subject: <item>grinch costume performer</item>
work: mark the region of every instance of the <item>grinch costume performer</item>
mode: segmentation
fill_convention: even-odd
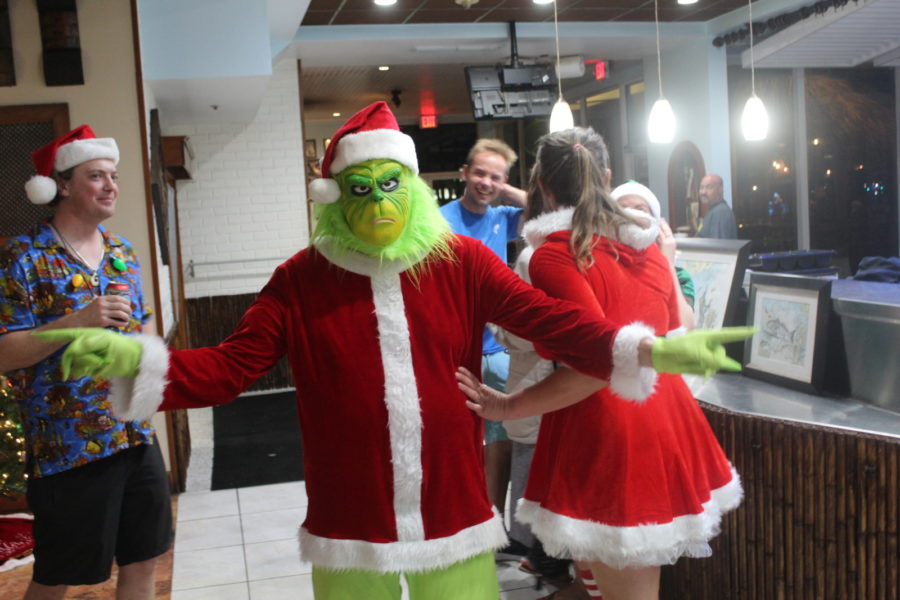
[[[488,499],[483,472],[481,419],[469,412],[454,377],[457,365],[479,370],[483,327],[490,321],[542,345],[554,358],[597,378],[609,379],[615,370],[626,380],[649,368],[639,366],[637,347],[643,336],[627,326],[620,328],[568,302],[554,300],[526,285],[481,242],[451,234],[431,191],[419,177],[414,143],[400,129],[385,102],[376,102],[350,118],[334,136],[322,161],[323,178],[311,184],[311,197],[320,203],[312,247],[298,252],[278,268],[230,337],[216,347],[171,351],[164,365],[166,384],[163,402],[153,388],[158,384],[158,339],[113,335],[97,330],[52,331],[53,338],[73,340],[64,354],[64,369],[112,378],[120,413],[133,417],[168,409],[208,406],[231,401],[287,354],[293,374],[303,443],[308,512],[298,534],[302,559],[313,564],[314,593],[319,600],[400,598],[400,575],[405,577],[413,600],[496,600],[499,594],[492,552],[508,543],[503,525]],[[696,370],[715,370],[725,365],[718,342],[708,338],[691,348],[668,346],[663,353]]]

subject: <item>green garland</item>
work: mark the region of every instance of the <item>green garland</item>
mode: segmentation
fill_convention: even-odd
[[[6,377],[0,375],[0,497],[11,500],[18,500],[25,492],[26,486],[25,463],[25,443],[23,430],[19,420],[17,406],[12,386]]]

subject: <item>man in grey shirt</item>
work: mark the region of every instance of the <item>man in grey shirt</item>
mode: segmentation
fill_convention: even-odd
[[[737,239],[736,223],[734,215],[729,205],[724,201],[723,192],[723,179],[718,175],[710,174],[702,177],[699,188],[700,203],[706,207],[707,211],[696,234],[700,238]]]

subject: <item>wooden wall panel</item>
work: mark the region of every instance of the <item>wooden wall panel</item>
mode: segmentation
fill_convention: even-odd
[[[721,534],[712,541],[713,557],[706,559],[682,559],[677,565],[664,568],[661,600],[724,598],[756,600],[823,599],[900,600],[900,553],[898,549],[900,506],[900,440],[734,413],[702,404],[713,429],[742,478],[746,496],[741,507],[724,517]]]
[[[256,294],[240,294],[242,295],[220,296],[186,299],[187,313],[188,347],[194,348],[218,344],[231,334],[241,317],[256,297]],[[293,382],[286,359],[282,359],[272,370],[251,386],[250,391],[272,390],[293,387]]]

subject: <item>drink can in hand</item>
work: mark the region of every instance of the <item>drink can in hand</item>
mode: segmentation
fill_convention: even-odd
[[[113,295],[122,297],[130,300],[131,296],[131,289],[129,284],[112,282],[107,285],[105,292],[106,295]],[[126,325],[128,323],[126,322],[119,326],[108,326],[107,328],[111,330],[117,331]]]
[[[117,283],[113,282],[108,284],[106,288],[105,295],[113,295],[125,297],[130,299],[131,293],[130,286],[126,283]]]

